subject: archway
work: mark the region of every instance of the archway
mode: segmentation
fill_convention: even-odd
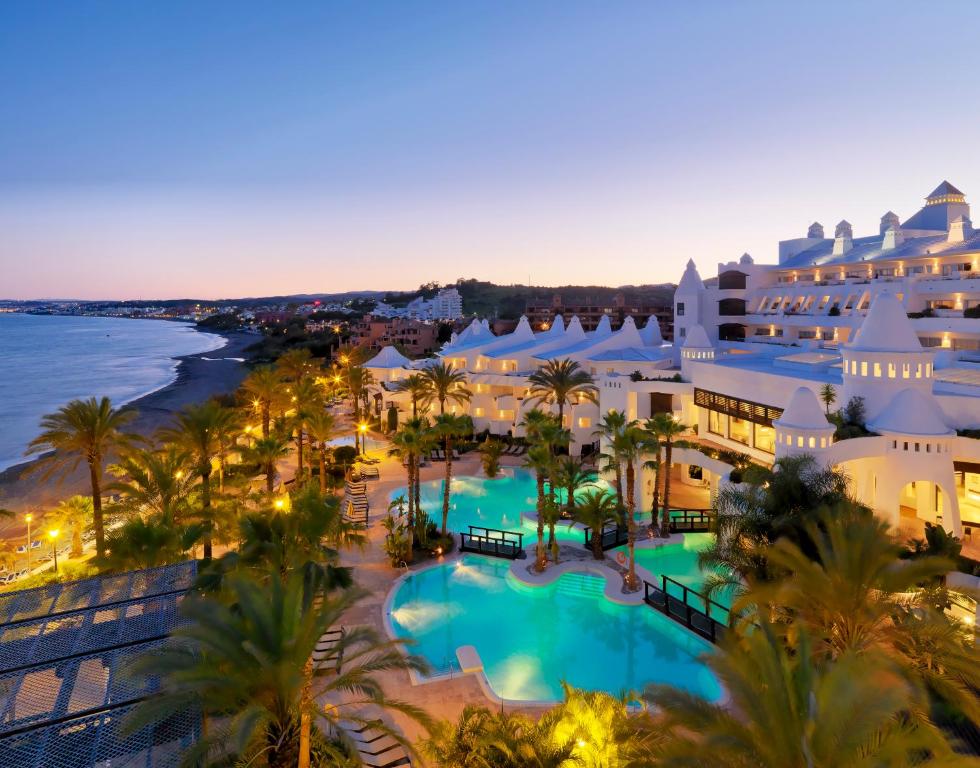
[[[903,539],[924,538],[925,523],[944,524],[944,514],[949,515],[952,511],[949,496],[940,484],[927,480],[918,480],[905,483],[899,494],[899,533]]]

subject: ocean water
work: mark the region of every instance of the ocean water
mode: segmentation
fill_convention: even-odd
[[[28,443],[37,435],[40,418],[72,399],[107,396],[118,406],[168,385],[176,378],[176,357],[212,351],[221,348],[226,341],[218,335],[199,332],[191,324],[153,320],[0,314],[0,471],[24,460],[23,453]]]

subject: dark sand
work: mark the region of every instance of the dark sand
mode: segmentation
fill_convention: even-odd
[[[136,409],[138,413],[128,430],[150,438],[161,427],[169,425],[173,413],[189,404],[201,402],[212,396],[232,392],[238,387],[248,371],[245,364],[224,358],[245,358],[244,349],[259,339],[256,335],[240,333],[223,334],[228,341],[224,347],[208,352],[176,358],[179,362],[176,379],[170,385],[131,402],[125,407]],[[30,462],[7,469],[0,474],[0,506],[19,513],[29,510],[43,511],[69,495],[89,492],[87,469],[81,468],[60,482],[54,479],[43,481],[38,477],[24,474],[30,466]],[[17,520],[0,521],[0,537],[10,537],[25,529],[19,514]]]

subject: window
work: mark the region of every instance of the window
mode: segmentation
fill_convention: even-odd
[[[685,306],[684,302],[678,302],[676,306],[676,316],[684,316],[685,312]]]
[[[751,437],[751,423],[734,416],[730,418],[729,429],[729,438],[745,445],[750,445]]]
[[[753,424],[754,447],[759,450],[769,453],[774,453],[774,441],[775,431],[772,427],[760,424]]]
[[[708,432],[724,437],[727,433],[727,428],[728,416],[715,411],[711,410],[708,413]]]
[[[587,428],[591,427],[591,419],[587,417],[578,417],[578,428]]]
[[[679,337],[681,338],[685,338],[686,336],[686,328],[682,327],[679,330]]]

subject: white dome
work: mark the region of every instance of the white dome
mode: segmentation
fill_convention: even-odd
[[[411,360],[401,353],[393,346],[384,346],[379,353],[370,360],[364,364],[364,368],[383,369],[400,368],[410,364]]]
[[[801,386],[795,390],[787,407],[782,414],[774,423],[777,428],[801,430],[824,430],[832,428],[825,415],[814,392],[810,388]]]
[[[899,392],[868,427],[873,431],[922,436],[944,436],[953,434],[953,430],[947,425],[941,410],[935,400],[916,389],[906,388]]]
[[[692,259],[687,262],[685,271],[677,287],[676,292],[681,293],[699,292],[704,290],[704,285],[702,280]]]
[[[652,314],[648,319],[644,327],[640,330],[640,334],[646,346],[660,346],[664,343],[657,317]]]
[[[701,325],[698,324],[693,326],[689,329],[682,347],[687,348],[705,349],[713,347],[704,329]]]
[[[922,346],[901,303],[892,294],[880,294],[874,299],[869,312],[860,327],[854,339],[846,348],[862,351],[901,352],[922,352]]]

